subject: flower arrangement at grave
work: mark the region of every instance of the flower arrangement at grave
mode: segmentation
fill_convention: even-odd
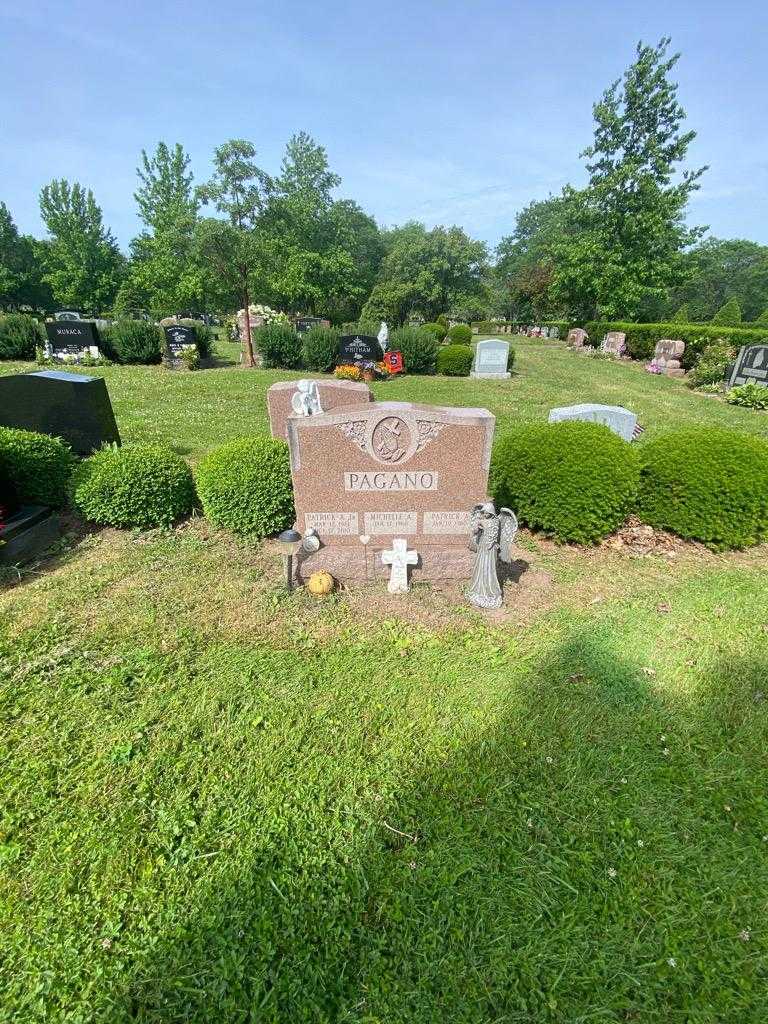
[[[289,318],[287,314],[273,309],[267,305],[261,304],[250,304],[248,308],[249,316],[252,326],[257,325],[264,325],[274,323],[289,323]],[[237,315],[238,323],[245,318],[245,309],[239,309]]]
[[[357,365],[349,364],[343,364],[336,367],[334,374],[336,378],[341,380],[362,381],[363,377],[362,371]]]
[[[336,367],[334,374],[337,379],[357,381],[381,379],[388,379],[391,375],[390,370],[385,361],[361,360],[354,364],[342,364]]]
[[[652,374],[660,375],[664,373],[664,369],[657,363],[652,361],[645,367],[646,371]]]

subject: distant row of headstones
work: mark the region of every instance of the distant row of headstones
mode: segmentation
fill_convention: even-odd
[[[741,347],[735,361],[726,373],[727,386],[731,387],[753,382],[761,386],[768,387],[768,344],[749,344]],[[682,377],[686,374],[682,366],[682,358],[685,351],[685,343],[678,339],[661,339],[656,344],[653,357],[647,368],[651,372],[673,377]],[[600,344],[601,351],[619,358],[626,353],[626,332],[608,332]],[[573,328],[567,334],[567,343],[570,348],[577,350],[584,349],[588,340],[588,333],[583,328]]]

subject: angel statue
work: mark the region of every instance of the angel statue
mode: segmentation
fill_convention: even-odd
[[[377,338],[383,352],[387,351],[389,332],[386,322],[382,321],[380,327]]]
[[[317,381],[313,380],[302,379],[297,382],[297,391],[293,394],[291,403],[294,412],[299,415],[307,416],[319,414],[323,412],[320,402],[320,396]]]
[[[517,517],[509,508],[501,508],[497,515],[493,502],[486,502],[474,506],[471,513],[471,532],[470,549],[476,553],[471,580],[466,594],[471,604],[481,608],[499,608],[502,604],[502,589],[498,579],[497,558],[508,565],[512,560],[511,548],[518,529]]]

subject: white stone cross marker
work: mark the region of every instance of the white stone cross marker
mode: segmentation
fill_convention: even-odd
[[[391,573],[388,588],[389,593],[405,593],[409,592],[408,573],[408,565],[416,565],[418,560],[418,553],[414,550],[407,550],[407,540],[402,538],[394,538],[392,544],[392,551],[383,551],[381,556],[384,565],[391,565]]]

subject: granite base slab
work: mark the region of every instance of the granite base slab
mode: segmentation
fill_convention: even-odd
[[[297,556],[296,574],[299,580],[305,580],[315,571],[326,571],[339,581],[389,580],[390,567],[383,564],[381,554],[392,547],[391,541],[356,547],[342,545],[325,547],[311,554],[301,553]],[[420,549],[418,563],[410,571],[410,581],[470,579],[475,555],[467,548],[433,546]],[[413,545],[418,551],[418,544]]]
[[[480,372],[470,371],[470,378],[481,379],[489,379],[496,380],[511,379],[511,372]]]
[[[35,558],[59,539],[61,532],[59,517],[46,506],[23,506],[20,510],[4,522],[0,528],[0,565],[17,565]]]

